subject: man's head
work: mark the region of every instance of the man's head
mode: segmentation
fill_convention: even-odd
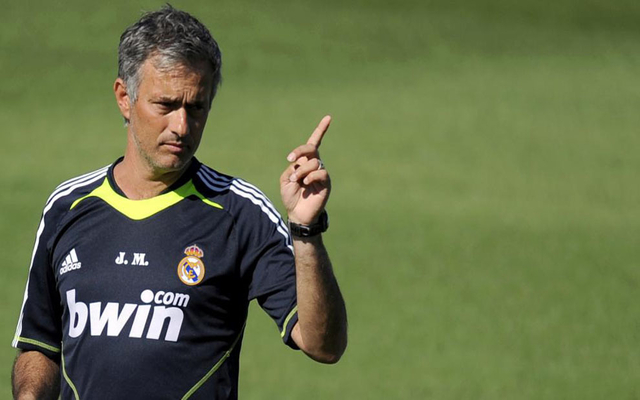
[[[167,6],[160,10],[145,14],[138,22],[127,29],[122,35],[119,50],[119,75],[114,84],[116,99],[121,112],[128,126],[128,138],[125,160],[156,174],[181,171],[187,166],[199,145],[213,98],[220,81],[220,52],[216,43],[204,25],[186,13]]]
[[[140,20],[125,30],[120,39],[118,54],[118,77],[124,81],[131,102],[137,101],[137,93],[141,78],[141,68],[145,61],[151,58],[155,59],[156,66],[161,70],[167,70],[177,65],[193,66],[205,63],[211,67],[213,81],[211,100],[215,95],[221,80],[221,55],[218,45],[206,27],[191,15],[167,5],[160,10],[144,14]]]

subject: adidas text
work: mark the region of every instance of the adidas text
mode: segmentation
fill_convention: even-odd
[[[64,274],[69,271],[76,270],[81,268],[81,262],[79,262],[75,248],[69,252],[62,264],[62,266],[59,271],[60,275]]]

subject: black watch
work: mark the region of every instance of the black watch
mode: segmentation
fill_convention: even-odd
[[[323,210],[319,217],[318,221],[314,224],[310,225],[304,225],[298,224],[288,221],[288,225],[290,233],[294,236],[299,237],[312,237],[324,232],[328,229],[329,225],[329,219],[326,210]]]

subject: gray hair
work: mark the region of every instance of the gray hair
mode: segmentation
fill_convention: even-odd
[[[212,100],[215,95],[218,87],[221,82],[221,53],[217,44],[206,27],[194,17],[186,12],[178,10],[168,4],[160,10],[146,13],[134,24],[126,29],[121,36],[118,52],[118,77],[124,81],[129,98],[135,104],[141,79],[140,74],[141,65],[149,58],[159,56],[159,62],[158,67],[166,67],[178,65],[194,66],[203,62],[210,64],[213,75]]]

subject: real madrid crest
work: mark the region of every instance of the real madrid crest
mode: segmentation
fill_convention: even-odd
[[[203,251],[195,244],[188,247],[183,252],[187,255],[180,262],[178,266],[177,273],[181,281],[187,285],[197,285],[203,280],[205,273],[205,267],[201,259],[203,256]]]

